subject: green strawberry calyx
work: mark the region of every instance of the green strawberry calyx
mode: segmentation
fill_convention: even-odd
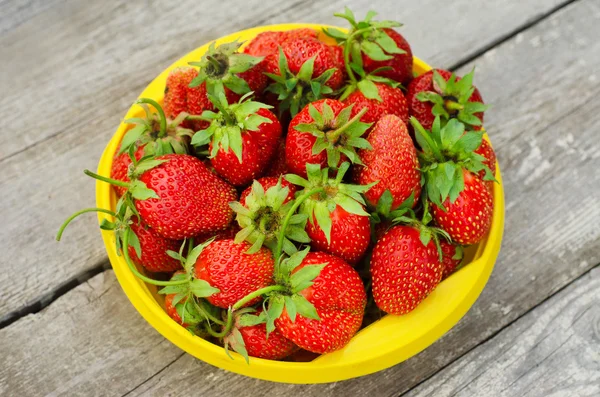
[[[287,59],[281,47],[279,49],[279,74],[265,73],[273,82],[268,86],[266,90],[277,95],[277,99],[279,103],[278,111],[280,116],[285,112],[289,110],[292,117],[308,104],[324,97],[325,95],[334,93],[332,88],[326,85],[328,81],[336,71],[336,68],[330,68],[318,76],[313,77],[315,56],[309,59],[303,63],[297,75],[290,71]]]
[[[240,331],[241,328],[248,327],[261,324],[261,321],[257,321],[260,317],[254,314],[257,310],[250,307],[238,310],[233,316],[233,325],[227,334],[222,339],[223,345],[226,353],[230,359],[233,359],[229,352],[230,349],[236,352],[244,357],[245,361],[249,364],[249,357],[244,340]]]
[[[377,75],[378,72],[391,69],[390,67],[381,67],[368,74],[364,70],[361,65],[352,62],[346,64],[352,73],[352,77],[345,86],[341,90],[341,94],[339,100],[342,101],[358,89],[367,99],[375,100],[379,102],[384,102],[379,93],[378,84],[384,84],[394,88],[402,88],[403,86],[399,83],[391,79]],[[355,72],[359,78],[354,77]]]
[[[294,205],[294,199],[284,204],[289,192],[289,187],[282,187],[281,177],[277,184],[269,188],[266,192],[261,184],[257,180],[252,183],[251,193],[245,198],[245,205],[239,202],[231,202],[230,206],[236,214],[236,220],[241,228],[234,239],[237,244],[248,240],[252,245],[246,253],[251,254],[257,252],[264,245],[274,251],[277,246],[279,238],[283,238],[283,251],[290,255],[296,251],[296,247],[293,242],[300,243],[309,243],[310,239],[305,231],[307,216],[302,214],[293,214],[284,230],[284,219]]]
[[[187,142],[194,132],[190,129],[180,127],[181,123],[188,117],[187,113],[180,113],[175,120],[167,120],[164,112],[161,106],[154,100],[147,98],[140,98],[135,103],[143,108],[145,114],[145,118],[137,117],[124,120],[125,123],[134,125],[123,137],[119,151],[119,154],[127,152],[132,146],[136,149],[140,147],[144,147],[144,154],[158,156],[168,154],[188,154]],[[151,112],[148,105],[152,105],[156,109],[156,113]]]
[[[206,82],[207,93],[212,95],[226,87],[237,94],[242,95],[251,91],[247,82],[236,74],[247,71],[262,61],[264,57],[257,57],[237,52],[243,43],[237,41],[226,43],[216,47],[214,42],[211,43],[208,49],[199,62],[190,62],[189,65],[199,67],[198,76],[191,81],[188,87],[196,87]]]
[[[348,75],[351,81],[355,86],[357,82],[353,72],[357,70],[362,70],[362,53],[376,61],[385,61],[390,59],[395,55],[407,53],[399,48],[394,40],[384,30],[402,26],[402,24],[397,22],[388,20],[378,21],[372,19],[378,14],[370,9],[367,14],[364,20],[357,22],[355,16],[347,6],[343,13],[336,13],[335,16],[345,19],[350,23],[351,27],[350,31],[346,32],[333,28],[325,28],[324,33],[337,41],[339,45],[344,46],[344,58]],[[389,68],[381,68],[371,73],[374,75]],[[385,79],[386,82],[391,80]]]
[[[364,123],[359,120],[365,114],[368,109],[365,107],[353,117],[350,117],[352,110],[353,104],[341,110],[336,117],[331,107],[328,103],[323,101],[322,112],[319,112],[313,104],[308,105],[309,113],[313,120],[311,123],[302,123],[295,126],[296,131],[312,134],[316,139],[312,149],[312,154],[316,155],[326,150],[327,155],[327,163],[329,167],[333,169],[337,168],[343,153],[352,163],[359,164],[363,164],[355,149],[361,149],[372,150],[372,145],[361,136],[371,127],[372,123]]]
[[[192,138],[191,144],[196,147],[204,146],[212,142],[212,148],[208,158],[214,158],[217,154],[220,148],[227,152],[231,150],[236,156],[239,162],[242,163],[242,145],[243,139],[242,134],[248,131],[258,131],[261,125],[267,123],[272,123],[271,119],[261,116],[257,112],[261,109],[270,109],[273,107],[263,103],[251,100],[252,92],[248,92],[236,103],[232,104],[228,104],[224,90],[221,89],[216,91],[216,95],[208,94],[209,98],[219,112],[204,111],[199,118],[211,122],[206,129],[196,132]]]
[[[304,214],[312,224],[316,223],[324,233],[328,243],[330,243],[332,223],[331,215],[338,205],[347,212],[361,216],[370,216],[365,210],[366,203],[362,195],[377,183],[366,185],[343,184],[343,177],[351,165],[345,161],[340,167],[335,178],[329,178],[329,168],[321,169],[319,164],[306,164],[308,180],[294,174],[285,175],[287,181],[304,188],[296,194],[300,196],[320,188],[320,192],[313,194],[303,201],[299,209],[299,214]]]
[[[475,174],[485,169],[484,180],[490,180],[495,181],[492,171],[484,163],[485,158],[475,152],[480,146],[484,135],[477,131],[465,131],[465,124],[455,119],[451,119],[442,128],[439,116],[434,119],[431,131],[426,131],[416,118],[411,117],[410,121],[414,129],[416,139],[422,150],[418,154],[422,175],[422,184],[429,200],[441,208],[444,208],[442,204],[448,197],[451,203],[455,202],[464,188],[463,168]]]
[[[436,70],[433,70],[433,91],[424,91],[417,94],[416,97],[420,102],[429,102],[433,103],[432,112],[433,115],[441,118],[442,122],[446,122],[451,119],[455,118],[465,124],[468,130],[482,125],[482,120],[475,114],[484,112],[490,107],[480,102],[470,102],[469,99],[475,90],[475,88],[472,83],[475,69],[459,80],[453,72],[447,82]]]

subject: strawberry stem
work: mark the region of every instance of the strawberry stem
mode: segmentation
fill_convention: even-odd
[[[124,231],[122,243],[122,250],[124,258],[127,264],[131,271],[136,277],[149,284],[160,286],[170,286],[181,285],[185,284],[189,282],[187,279],[178,281],[161,281],[152,279],[145,276],[140,273],[139,272],[133,263],[131,259],[128,250],[131,230],[128,226]]]
[[[91,171],[86,169],[83,173],[93,178],[110,184],[127,188],[131,187],[129,183],[117,180],[99,175]]]
[[[360,29],[351,34],[348,38],[344,46],[343,54],[345,66],[348,76],[353,84],[357,84],[357,80],[351,67],[350,66],[350,53],[353,42],[354,37],[367,31],[372,28],[363,28],[365,29]]]
[[[442,163],[442,162],[446,161],[444,157],[428,131],[424,129],[424,128],[414,116],[409,119],[411,124],[415,130],[415,134],[419,133],[429,146],[434,156],[438,162]]]
[[[259,296],[264,295],[270,292],[277,291],[285,291],[286,287],[279,285],[274,285],[270,286],[267,286],[252,292],[241,299],[232,306],[232,309],[235,310],[239,309],[252,300]]]
[[[452,100],[445,100],[444,103],[444,107],[448,110],[455,111],[459,111],[464,109],[464,106],[457,102]]]
[[[294,203],[286,215],[283,221],[281,230],[278,239],[276,249],[274,253],[275,262],[278,263],[280,257],[283,249],[283,244],[285,237],[285,233],[290,220],[300,205],[308,198],[316,193],[320,193],[324,191],[324,187],[320,187],[311,190],[296,199]]]
[[[108,214],[116,218],[116,214],[112,211],[101,208],[89,208],[78,211],[70,216],[61,226],[57,233],[56,237],[56,241],[60,241],[63,233],[65,229],[70,223],[72,221],[77,217],[85,213],[92,212],[99,212]]]
[[[134,103],[139,104],[149,104],[153,106],[157,110],[159,117],[160,126],[159,137],[165,137],[167,134],[167,122],[165,114],[161,106],[155,101],[151,99],[147,98],[140,98]]]
[[[345,124],[333,131],[327,132],[327,138],[331,143],[335,143],[341,135],[343,133],[354,123],[357,122],[367,111],[369,108],[365,107],[359,111],[356,115]]]

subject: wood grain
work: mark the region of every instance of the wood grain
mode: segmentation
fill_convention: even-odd
[[[456,362],[438,373],[435,377],[407,393],[405,397],[430,396],[471,396],[475,395],[538,397],[563,396],[600,396],[600,295],[600,268],[596,268],[519,320],[486,343],[473,350]]]
[[[295,21],[338,23],[331,14],[349,3],[340,1],[294,2],[274,7],[272,3],[256,0],[241,2],[239,12],[232,13],[230,8],[215,0],[199,3],[189,0],[169,3],[168,7],[157,1],[135,2],[67,0],[50,2],[0,2],[0,47],[7,62],[0,62],[0,118],[5,122],[0,132],[0,185],[5,193],[0,199],[0,216],[4,225],[0,232],[4,255],[0,261],[0,322],[14,315],[16,311],[36,301],[50,297],[56,289],[106,261],[93,215],[72,224],[60,245],[51,239],[63,219],[74,211],[94,204],[93,183],[80,172],[85,168],[94,169],[103,147],[136,96],[151,79],[180,56],[205,42],[233,31],[257,25]],[[403,31],[418,55],[436,64],[444,66],[458,62],[564,2],[559,0],[505,1],[501,8],[491,3],[474,6],[467,0],[450,3],[444,9],[434,0],[420,2],[406,1],[376,4],[383,17],[407,21]],[[365,0],[355,0],[349,4],[361,17],[373,4]]]
[[[42,312],[28,316],[0,331],[0,350],[3,356],[0,372],[0,395],[23,396],[45,395],[50,396],[66,395],[71,396],[110,396],[125,394],[131,385],[140,383],[160,370],[166,365],[184,354],[149,326],[138,314],[122,292],[112,271],[107,271],[84,283],[57,300]]]
[[[599,44],[594,39],[598,33],[598,9],[593,1],[580,1],[476,60],[478,70],[477,81],[487,101],[496,105],[489,113],[487,126],[503,167],[507,202],[506,229],[503,248],[492,278],[479,300],[466,317],[442,339],[415,358],[383,372],[362,378],[330,385],[297,386],[268,383],[245,378],[214,369],[186,355],[174,362],[165,362],[165,369],[140,385],[130,394],[181,394],[193,389],[215,395],[220,388],[241,396],[268,392],[277,395],[300,393],[306,396],[363,395],[393,396],[406,391],[496,333],[600,261],[596,247],[600,238],[600,213],[594,197],[599,185],[597,132],[600,127],[600,108],[598,84],[591,84],[600,58]]]

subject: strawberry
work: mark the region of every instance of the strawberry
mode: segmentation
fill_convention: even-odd
[[[362,163],[356,152],[356,147],[370,150],[370,145],[361,136],[371,125],[359,121],[367,109],[363,110],[351,118],[352,106],[345,107],[340,101],[329,99],[324,99],[312,103],[307,106],[293,118],[288,128],[288,133],[286,141],[286,162],[289,170],[293,173],[306,177],[306,163],[318,164],[322,167],[328,166],[333,169],[347,159],[354,163]]]
[[[482,163],[489,168],[495,177],[496,171],[496,157],[495,153],[493,149],[487,140],[483,139],[482,138],[481,145],[473,152],[483,157]],[[480,179],[484,179],[486,172],[485,170],[480,170],[477,174]]]
[[[279,360],[288,356],[297,349],[293,342],[287,339],[276,329],[269,333],[267,333],[266,323],[261,320],[262,309],[257,312],[252,314],[244,313],[235,316],[233,329],[223,339],[225,349],[231,348],[242,355],[248,360],[248,356],[262,358],[272,360]]]
[[[441,123],[439,116],[434,120],[431,131],[425,130],[415,117],[411,117],[411,123],[415,132],[415,136],[423,151],[419,156],[427,198],[432,204],[432,211],[434,219],[439,226],[447,232],[455,243],[466,245],[477,243],[486,235],[491,225],[491,218],[493,210],[493,199],[491,190],[486,186],[487,181],[494,180],[492,172],[484,163],[486,159],[474,151],[482,145],[482,133],[475,131],[465,131],[465,125],[456,119],[450,119],[444,127],[440,127]],[[483,180],[475,175],[481,171],[485,172]]]
[[[175,119],[182,113],[187,113],[188,111],[187,95],[189,90],[188,85],[198,76],[198,71],[191,67],[177,67],[170,72],[167,78],[165,87],[163,105],[166,116],[171,119]],[[192,125],[191,122],[185,120],[182,125],[189,129]]]
[[[202,117],[211,122],[207,129],[197,132],[192,139],[192,145],[199,146],[209,144],[210,158],[211,164],[217,173],[235,186],[246,186],[259,175],[263,173],[276,148],[281,134],[281,126],[275,115],[266,109],[270,106],[247,99],[247,95],[242,98],[239,103],[228,104],[222,89],[218,96],[211,99],[220,112],[205,111]]]
[[[234,215],[227,203],[236,199],[237,194],[234,188],[211,173],[203,163],[194,157],[187,155],[172,154],[157,157],[151,165],[159,164],[141,173],[138,181],[145,186],[144,195],[137,198],[134,190],[135,206],[143,221],[165,238],[180,239],[191,237],[206,232],[215,232],[226,228]],[[140,185],[135,184],[134,189]]]
[[[262,56],[266,56],[278,53],[278,48],[286,42],[292,40],[299,38],[308,38],[317,39],[318,34],[316,30],[308,28],[300,28],[287,31],[269,31],[260,33],[247,44],[243,50],[243,52],[257,57]]]
[[[297,194],[300,197],[318,189],[322,191],[311,195],[301,204],[299,214],[306,214],[310,222],[306,225],[306,231],[311,240],[311,246],[315,249],[338,256],[352,265],[356,264],[365,253],[370,241],[370,226],[369,215],[365,210],[365,202],[361,195],[372,186],[360,186],[341,183],[344,175],[350,166],[349,163],[343,163],[334,179],[328,177],[329,169],[320,170],[319,165],[307,164],[308,181],[296,175],[286,175],[287,180],[305,188]]]
[[[133,222],[130,226],[132,231],[136,236],[139,242],[141,256],[139,257],[133,245],[128,246],[130,256],[134,263],[142,266],[147,270],[153,272],[172,272],[181,268],[181,263],[167,254],[167,250],[178,251],[183,242],[179,240],[174,240],[163,237],[150,228],[143,225],[138,222]]]
[[[249,253],[257,252],[264,245],[275,251],[278,242],[281,242],[283,249],[289,254],[295,253],[296,248],[292,241],[309,244],[310,240],[304,229],[306,224],[307,215],[296,214],[290,218],[288,224],[284,226],[284,220],[294,205],[293,196],[291,192],[297,189],[292,185],[278,177],[275,184],[271,186],[272,178],[263,178],[254,181],[250,190],[243,192],[241,202],[230,203],[231,208],[236,212],[236,220],[241,229],[235,237],[236,242],[246,241],[252,243]],[[283,228],[286,232],[281,235]]]
[[[392,228],[379,239],[373,250],[370,267],[373,297],[377,306],[386,313],[401,315],[411,311],[431,293],[440,282],[442,275],[442,266],[433,240],[422,242],[420,230],[413,226],[399,225]]]
[[[463,259],[463,248],[459,245],[453,244],[448,242],[444,240],[440,240],[440,247],[443,255],[442,264],[442,280],[446,278],[450,275],[455,272],[460,265]]]
[[[462,169],[463,189],[452,202],[452,197],[447,197],[441,206],[433,204],[432,209],[434,219],[437,224],[449,234],[453,241],[462,245],[468,245],[477,243],[483,239],[491,227],[493,208],[493,198],[492,194],[484,182],[469,171]]]
[[[252,92],[258,95],[265,89],[268,79],[263,73],[262,57],[256,57],[237,52],[242,43],[234,42],[222,44],[217,48],[213,42],[199,62],[191,62],[190,65],[199,67],[197,77],[190,82],[187,93],[187,112],[193,115],[201,115],[204,110],[216,110],[209,98],[208,94],[216,96],[215,89],[219,90],[224,89],[228,103],[238,102],[242,95]],[[208,124],[203,120],[196,120],[196,129],[204,129]]]
[[[266,90],[278,95],[280,117],[285,112],[289,110],[292,117],[308,104],[322,98],[341,87],[344,80],[344,66],[340,62],[339,54],[324,43],[316,39],[310,38],[296,38],[283,43],[277,55],[269,55],[265,60],[266,75],[274,81]]]
[[[212,305],[223,308],[228,308],[250,293],[273,284],[274,261],[272,253],[267,248],[261,248],[255,253],[250,255],[246,253],[251,246],[248,242],[242,242],[237,244],[232,240],[221,240],[211,242],[202,250],[194,265],[194,277],[199,280],[204,280],[212,287],[220,290],[206,298]],[[248,302],[245,306],[249,306],[261,301],[259,297]]]
[[[404,84],[408,83],[412,78],[413,57],[410,46],[403,36],[391,28],[403,26],[399,23],[394,21],[375,21],[371,18],[377,15],[374,11],[369,11],[365,19],[357,22],[353,12],[346,7],[344,13],[333,14],[347,20],[351,25],[351,29],[346,33],[339,30],[330,28],[324,30],[326,34],[333,38],[342,45],[351,47],[348,53],[353,56],[345,62],[352,63],[362,66],[366,72]]]
[[[406,100],[400,88],[377,82],[374,82],[373,98],[367,97],[363,91],[359,90],[353,91],[343,102],[347,105],[353,105],[352,117],[366,107],[367,111],[361,119],[364,122],[371,123],[375,123],[385,115],[390,114],[398,116],[404,123],[408,123],[408,108]]]
[[[134,155],[137,160],[149,155],[161,155],[173,153],[187,154],[189,138],[194,132],[181,126],[187,114],[182,112],[176,120],[168,120],[161,106],[153,100],[146,98],[140,98],[136,103],[144,108],[146,118],[136,118],[124,120],[133,126],[125,134],[117,151],[114,156],[111,171],[111,178],[125,182],[129,182],[129,169],[132,161],[128,152],[130,149],[135,150]],[[125,187],[114,185],[113,187],[120,198],[125,193]],[[151,113],[146,104],[154,106],[158,113]]]
[[[275,318],[275,326],[283,336],[305,350],[322,354],[337,350],[346,345],[361,326],[366,302],[366,293],[359,275],[351,266],[341,259],[321,252],[310,253],[306,250],[297,253],[283,263],[279,281],[290,288],[285,292],[275,293],[269,297],[267,313],[270,319]],[[271,327],[267,321],[267,331]]]
[[[464,123],[468,129],[480,130],[483,122],[483,112],[487,109],[478,90],[472,84],[474,70],[461,79],[452,73],[442,69],[434,69],[417,77],[409,84],[406,96],[408,103],[410,115],[416,118],[425,129],[431,129],[436,116],[440,117],[443,123],[455,118]]]
[[[279,182],[282,188],[288,188],[289,192],[282,204],[285,204],[290,201],[293,200],[296,189],[295,185],[292,184],[286,180],[281,180],[281,183],[279,177],[263,177],[256,180],[266,192],[272,187],[276,186]],[[241,195],[239,200],[242,205],[246,205],[246,199],[252,192],[252,185],[243,191]]]
[[[268,177],[278,177],[285,174],[289,172],[286,162],[285,151],[285,138],[281,138],[279,143],[271,160],[270,164],[267,168],[267,170],[264,175]]]
[[[370,205],[375,206],[385,191],[389,190],[393,198],[392,210],[396,208],[413,194],[415,202],[420,195],[421,187],[421,178],[416,151],[405,124],[399,117],[392,115],[386,115],[381,118],[373,128],[367,140],[374,150],[361,150],[359,154],[365,166],[354,166],[353,179],[356,183],[364,185],[379,182],[364,194]]]
[[[113,158],[113,162],[111,168],[111,178],[119,181],[130,182],[128,174],[130,165],[132,162],[130,157],[127,152],[121,152],[119,145],[119,149],[115,153]],[[123,196],[126,192],[128,188],[121,186],[113,185],[113,189],[114,189],[118,197]],[[135,158],[139,161],[144,155],[144,147],[139,145],[134,154]]]

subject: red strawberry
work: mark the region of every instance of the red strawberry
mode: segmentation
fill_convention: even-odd
[[[386,115],[381,118],[373,128],[367,139],[374,150],[361,150],[359,154],[365,166],[355,166],[353,177],[355,182],[364,185],[379,181],[375,186],[365,193],[365,197],[371,205],[375,205],[386,190],[391,192],[393,199],[392,209],[396,208],[414,193],[415,203],[421,192],[419,165],[415,149],[405,124],[401,119],[393,115]]]
[[[276,328],[287,338],[303,349],[322,354],[337,350],[346,345],[361,326],[366,300],[366,293],[362,282],[357,272],[343,260],[334,256],[318,252],[306,254],[300,264],[291,273],[296,274],[308,266],[325,264],[319,275],[312,280],[312,284],[297,294],[314,307],[313,319],[303,315],[298,309],[294,319],[290,318],[290,308],[285,308],[280,317],[275,320]]]
[[[484,157],[483,164],[487,166],[491,170],[494,177],[496,173],[496,156],[494,150],[486,139],[483,139],[480,146],[473,152],[480,155]],[[485,175],[485,170],[480,170],[477,174],[481,180]]]
[[[486,108],[479,92],[472,84],[474,70],[466,75],[462,79],[443,69],[434,69],[417,77],[409,84],[406,96],[410,115],[415,117],[425,129],[431,129],[435,118],[434,113],[441,115],[442,122],[455,118],[476,130],[480,130],[483,122],[483,112]]]
[[[155,192],[158,198],[150,198],[143,200],[135,200],[135,206],[143,221],[151,227],[162,236],[173,239],[181,239],[191,237],[206,232],[215,232],[226,228],[232,220],[233,212],[229,207],[228,202],[236,200],[237,194],[234,188],[211,173],[201,161],[192,156],[172,154],[158,157],[155,159],[165,162],[142,173],[139,179],[149,189]]]
[[[334,211],[329,214],[331,221],[330,244],[324,232],[319,226],[316,219],[307,224],[307,233],[311,240],[311,246],[317,250],[333,254],[343,259],[352,265],[356,264],[363,256],[369,244],[370,238],[370,222],[368,216],[354,214],[346,211],[341,206],[337,205]]]
[[[299,214],[305,215],[311,221],[306,224],[306,231],[311,240],[311,247],[338,256],[352,265],[356,264],[365,253],[370,241],[370,223],[369,214],[365,210],[365,202],[362,196],[372,186],[361,186],[342,183],[343,178],[350,166],[349,163],[343,163],[335,178],[329,178],[329,168],[321,170],[319,165],[313,164],[307,164],[308,181],[296,175],[285,176],[288,180],[305,188],[297,194],[299,198],[316,189],[323,189],[320,193],[313,194],[304,200],[300,207]]]
[[[180,261],[171,257],[167,254],[167,250],[169,250],[177,252],[181,246],[182,241],[169,239],[161,236],[152,229],[135,222],[130,225],[132,231],[137,237],[140,243],[141,253],[141,258],[139,258],[134,248],[130,244],[129,249],[129,254],[134,263],[142,266],[147,270],[153,272],[172,272],[182,268]]]
[[[279,46],[283,45],[286,42],[298,38],[312,38],[316,39],[318,34],[314,29],[306,28],[300,28],[287,31],[271,31],[260,33],[248,43],[242,52],[255,56],[267,56],[271,54],[277,54]]]
[[[270,188],[277,185],[279,181],[279,177],[262,177],[256,181],[261,184],[265,192]],[[293,199],[296,191],[296,186],[284,179],[281,179],[281,187],[285,188],[286,186],[289,190],[289,193],[283,203],[284,204],[288,202]],[[240,197],[240,202],[244,205],[246,205],[246,198],[251,194],[252,190],[252,185],[243,191]]]
[[[260,62],[262,58],[245,56],[238,52],[241,43],[235,42],[222,44],[215,48],[214,42],[199,62],[191,62],[190,65],[199,66],[198,76],[190,82],[187,94],[187,112],[194,115],[201,115],[204,110],[215,110],[214,106],[208,97],[208,93],[214,95],[213,88],[223,85],[225,89],[225,95],[229,103],[237,102],[243,95],[251,91],[260,96],[267,84],[267,77],[263,74],[264,70],[263,66]],[[206,128],[207,124],[200,119],[195,122],[196,129]]]
[[[128,170],[131,163],[131,159],[128,152],[120,153],[120,145],[115,153],[111,169],[111,178],[116,180],[125,182],[129,182]],[[128,188],[120,186],[113,185],[113,189],[114,189],[118,197],[123,196],[126,192]],[[139,146],[135,152],[135,156],[136,160],[140,160],[144,155],[144,146]]]
[[[446,278],[453,273],[461,263],[463,258],[463,252],[462,247],[448,242],[444,240],[440,240],[440,247],[443,255],[442,266],[442,280]]]
[[[265,72],[275,82],[266,89],[278,95],[280,115],[289,109],[292,117],[301,109],[310,103],[322,98],[326,95],[331,94],[343,84],[345,72],[344,65],[340,61],[339,53],[326,44],[316,39],[310,38],[296,38],[283,43],[278,53],[269,55],[265,59]]]
[[[271,250],[262,247],[257,253],[251,254],[246,253],[252,245],[246,242],[237,244],[232,240],[219,240],[211,243],[204,248],[195,263],[194,268],[194,277],[208,282],[211,286],[220,290],[220,291],[205,298],[216,307],[228,308],[247,295],[266,286],[273,284],[274,259]],[[260,297],[249,302],[244,306],[250,306],[260,301]]]
[[[411,311],[430,294],[440,282],[442,275],[442,268],[435,245],[432,239],[426,246],[421,242],[419,230],[414,227],[401,225],[391,228],[376,244],[372,254],[370,269],[372,277],[372,291],[375,302],[380,309],[388,313],[401,315]]]
[[[364,122],[371,123],[375,123],[385,115],[390,114],[398,116],[404,123],[408,123],[408,109],[406,100],[400,88],[393,87],[386,84],[376,82],[373,83],[377,90],[380,100],[376,99],[369,99],[362,91],[358,90],[353,91],[343,102],[347,105],[353,104],[352,117],[364,108],[368,110],[361,119]]]
[[[394,21],[376,21],[372,18],[378,14],[370,11],[364,21],[357,22],[353,13],[347,7],[344,13],[339,13],[334,15],[345,19],[351,24],[351,28],[347,33],[334,29],[325,29],[325,33],[335,39],[340,43],[351,48],[350,54],[355,55],[355,49],[360,49],[361,60],[351,59],[352,63],[363,66],[365,71],[404,84],[408,83],[412,78],[413,57],[410,46],[403,36],[391,28],[403,26],[399,23]],[[385,67],[389,69],[383,71],[377,70]]]
[[[413,77],[413,57],[410,45],[401,34],[392,29],[383,29],[383,32],[392,39],[400,50],[405,52],[401,54],[388,54],[392,59],[384,60],[374,60],[363,52],[362,57],[362,61],[366,72],[370,73],[381,67],[391,67],[391,70],[386,70],[378,72],[376,74],[396,81],[406,85]]]
[[[176,294],[167,294],[165,297],[165,308],[168,315],[175,321],[181,325],[186,328],[189,327],[189,324],[183,322],[181,317],[177,311],[176,307],[172,304],[174,298]],[[182,303],[186,301],[184,299]]]
[[[432,210],[434,219],[437,224],[448,233],[454,242],[463,245],[468,245],[477,243],[482,240],[489,230],[491,226],[493,207],[493,198],[492,194],[483,181],[467,170],[462,170],[464,182],[464,190],[461,191],[455,201],[451,202],[449,196],[443,203],[445,210],[432,203]]]
[[[354,163],[361,161],[356,153],[355,147],[369,147],[368,143],[360,136],[371,126],[359,120],[366,110],[350,118],[352,109],[339,101],[331,99],[322,99],[308,105],[292,119],[288,128],[288,133],[286,141],[286,162],[290,172],[306,177],[306,164],[318,164],[322,167],[336,168],[342,162],[348,159]]]
[[[167,77],[163,104],[165,113],[168,118],[175,119],[181,113],[188,112],[188,104],[187,100],[188,94],[188,87],[192,80],[197,77],[198,73],[197,70],[191,67],[179,67],[172,70]],[[182,126],[191,127],[191,123],[185,120]]]
[[[245,186],[264,172],[275,150],[281,135],[281,126],[276,116],[266,109],[270,106],[257,102],[247,100],[232,104],[227,104],[222,92],[220,100],[214,99],[220,109],[218,113],[206,112],[210,115],[208,120],[212,120],[207,129],[197,132],[192,139],[192,144],[198,146],[209,145],[211,164],[217,173],[235,186]]]
[[[223,340],[225,346],[230,347],[234,350],[245,356],[255,357],[272,360],[279,360],[288,356],[297,349],[293,342],[285,338],[277,328],[267,335],[267,328],[265,323],[252,324],[252,319],[256,319],[261,314],[262,310],[253,315],[245,314],[236,316],[234,328]],[[243,343],[240,343],[240,336]]]
[[[289,171],[287,167],[285,153],[285,138],[281,138],[279,143],[265,174],[265,176],[270,177],[278,177],[281,175],[287,174]]]

